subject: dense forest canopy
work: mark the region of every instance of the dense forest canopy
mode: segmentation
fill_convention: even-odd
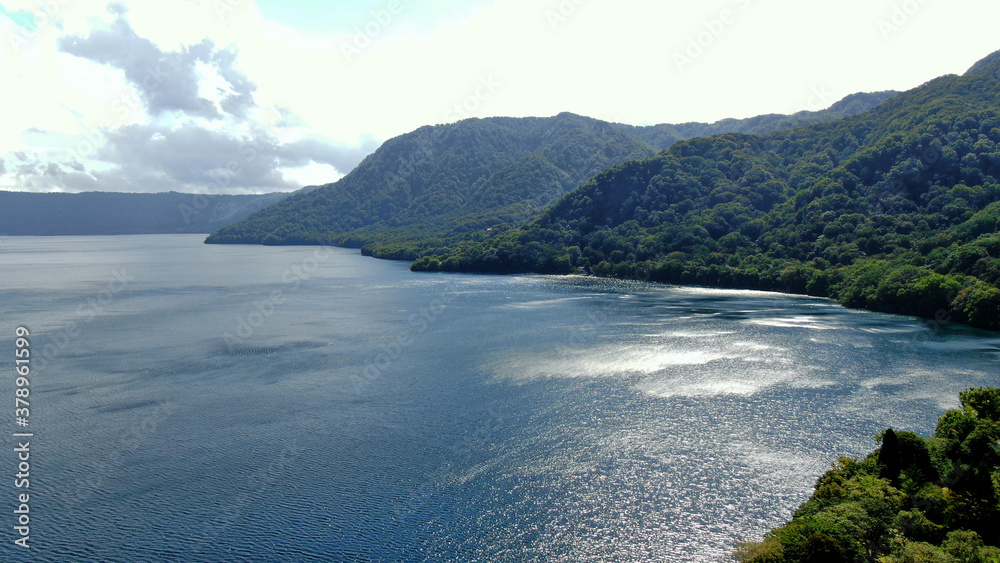
[[[995,330],[1000,326],[1000,62],[994,55],[961,76],[946,76],[904,93],[860,115],[763,136],[734,133],[682,141],[652,158],[630,161],[610,168],[560,200],[531,223],[477,241],[466,241],[414,263],[414,270],[490,272],[588,273],[675,283],[774,290],[832,297],[849,306],[957,321]]]
[[[768,115],[742,120],[727,120],[713,124],[694,123],[638,127],[616,124],[566,113],[550,118],[505,118],[471,119],[448,125],[425,127],[388,141],[342,180],[283,202],[210,236],[208,243],[303,244],[325,243],[363,248],[364,253],[382,258],[414,259],[463,240],[484,240],[488,233],[503,231],[537,216],[553,202],[607,168],[630,160],[650,157],[680,140],[727,131],[770,132],[858,113],[894,96],[895,92],[852,95],[821,112],[801,112],[792,116]]]
[[[934,436],[927,439],[912,432],[888,429],[877,437],[882,446],[862,460],[843,457],[817,481],[812,497],[799,508],[790,522],[770,532],[762,542],[742,544],[734,555],[743,563],[848,563],[874,561],[882,563],[1000,563],[1000,390],[993,388],[971,389],[960,394],[961,408],[950,410],[939,418]]]

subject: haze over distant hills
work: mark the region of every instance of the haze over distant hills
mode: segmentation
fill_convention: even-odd
[[[288,196],[285,192],[257,195],[201,195],[172,192],[164,193],[115,193],[111,192],[55,193],[0,192],[0,235],[109,235],[134,234],[209,233],[239,220]]]
[[[448,125],[423,128],[390,140],[343,179],[306,194],[296,195],[210,236],[208,243],[321,244],[362,247],[365,253],[384,258],[414,259],[438,247],[462,240],[486,238],[487,234],[511,228],[541,213],[544,208],[606,168],[632,159],[647,158],[681,140],[725,131],[768,132],[829,120],[864,111],[894,96],[894,92],[853,95],[826,110],[785,116],[773,115],[708,124],[694,123],[640,127],[611,123],[567,113],[549,118],[503,118],[471,119]]]

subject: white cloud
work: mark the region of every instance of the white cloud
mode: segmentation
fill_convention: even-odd
[[[16,107],[28,108],[3,124],[12,134],[0,154],[18,152],[25,157],[1,172],[0,188],[40,191],[78,190],[238,192],[287,191],[300,187],[300,180],[317,181],[322,172],[332,181],[347,172],[378,145],[369,137],[346,143],[316,133],[286,108],[261,109],[255,99],[256,84],[239,68],[240,57],[236,42],[225,48],[217,48],[212,37],[186,34],[190,44],[159,37],[156,42],[142,35],[132,21],[148,21],[150,12],[114,3],[98,14],[87,14],[85,27],[72,18],[61,21],[59,30],[40,22],[37,30],[17,35],[30,42],[30,56],[15,52],[20,68],[4,68],[10,78],[20,85]]]
[[[338,169],[327,164],[319,164],[311,161],[309,164],[295,169],[286,170],[285,177],[301,186],[321,185],[337,181],[344,176]]]
[[[247,111],[254,106],[253,93],[257,86],[235,67],[236,49],[217,50],[211,40],[206,38],[195,44],[183,46],[174,51],[164,51],[151,41],[135,34],[121,5],[114,5],[116,17],[110,24],[97,26],[87,35],[67,35],[60,38],[58,46],[61,51],[122,71],[126,80],[138,91],[147,111],[154,117],[173,111],[209,119],[221,119],[225,113],[244,118]],[[208,89],[215,102],[200,95]]]

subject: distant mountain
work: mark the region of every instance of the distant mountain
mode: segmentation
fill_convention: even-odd
[[[677,125],[661,125],[635,128],[634,133],[652,146],[667,148],[677,141],[728,133],[740,133],[763,135],[813,124],[826,122],[862,113],[898,95],[894,90],[874,93],[860,93],[849,95],[825,110],[815,111],[802,111],[791,115],[769,114],[743,119],[725,119],[711,124],[697,123],[688,123]]]
[[[88,192],[84,193],[37,193],[0,191],[0,235],[107,235],[132,234],[209,233],[245,218],[257,211],[284,199],[289,194],[277,193],[258,195],[201,195],[172,192],[147,194],[141,193]]]
[[[611,123],[567,113],[550,118],[505,118],[471,119],[448,125],[425,127],[388,141],[346,177],[307,194],[296,195],[210,236],[207,243],[296,244],[330,243],[342,246],[364,247],[363,252],[382,258],[412,259],[459,240],[484,240],[488,234],[515,226],[540,214],[547,206],[606,168],[634,159],[647,158],[683,139],[724,131],[768,132],[832,119],[868,109],[894,96],[894,92],[854,95],[825,111],[724,121],[714,124],[692,124],[639,127]]]
[[[413,266],[416,270],[567,273],[575,271],[676,283],[777,290],[837,298],[845,305],[1000,329],[1000,57],[996,53],[973,67],[966,75],[941,77],[856,116],[764,136],[734,133],[680,142],[653,158],[635,160],[611,168],[563,198],[529,224],[476,242],[467,242],[437,256],[420,258]]]

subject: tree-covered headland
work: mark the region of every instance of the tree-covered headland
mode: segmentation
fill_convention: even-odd
[[[912,432],[887,429],[877,437],[882,445],[864,459],[842,458],[817,481],[812,497],[796,510],[790,522],[768,533],[762,542],[741,544],[734,555],[742,563],[924,563],[1000,563],[1000,388],[978,388],[960,393],[961,408],[948,411],[939,418],[934,436],[925,438]]]

